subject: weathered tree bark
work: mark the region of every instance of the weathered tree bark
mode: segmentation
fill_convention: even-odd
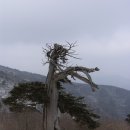
[[[54,130],[54,129],[56,126],[57,118],[58,110],[57,106],[58,98],[58,91],[54,82],[51,83],[52,90],[51,88],[51,93],[50,102],[47,104],[46,109],[46,115],[47,113],[46,120],[46,130]]]
[[[58,111],[58,92],[56,83],[54,79],[55,66],[51,63],[50,62],[49,70],[47,78],[47,82],[48,90],[47,90],[49,98],[49,103],[46,104],[45,112],[44,125],[44,130],[60,130],[58,122],[58,117],[57,119]]]

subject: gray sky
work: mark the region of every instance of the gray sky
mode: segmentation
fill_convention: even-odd
[[[78,41],[78,47],[75,48],[82,60],[71,60],[73,65],[77,64],[82,65],[89,67],[93,67],[97,66],[102,70],[94,75],[95,79],[100,83],[118,85],[118,79],[113,84],[113,79],[117,77],[121,77],[125,82],[130,81],[130,73],[129,69],[130,63],[130,11],[130,0],[0,0],[0,64],[6,66],[37,73],[43,74],[47,74],[47,66],[42,66],[42,59],[44,59],[42,52],[42,47],[45,47],[45,43],[57,42],[60,43],[65,43],[65,40],[72,42]],[[130,89],[130,83],[125,86],[120,86],[125,88]],[[100,79],[104,78],[104,82]]]

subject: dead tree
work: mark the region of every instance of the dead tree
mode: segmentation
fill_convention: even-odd
[[[100,70],[96,67],[97,68],[88,68],[80,66],[76,66],[72,67],[73,66],[68,67],[64,65],[67,63],[68,57],[70,57],[77,58],[74,56],[75,52],[74,50],[73,52],[73,47],[75,47],[75,43],[69,44],[71,43],[67,43],[67,45],[54,44],[52,45],[47,44],[47,49],[43,48],[44,53],[45,53],[47,58],[47,62],[45,63],[49,63],[49,69],[46,81],[47,87],[47,93],[49,100],[49,102],[45,105],[44,110],[44,130],[60,130],[58,112],[58,93],[57,82],[61,80],[65,80],[66,82],[70,82],[70,79],[69,81],[68,76],[70,76],[74,79],[77,78],[81,80],[90,85],[93,91],[97,88],[97,85],[93,82],[89,73],[97,71],[99,71]],[[82,72],[84,75],[83,77],[81,74]]]

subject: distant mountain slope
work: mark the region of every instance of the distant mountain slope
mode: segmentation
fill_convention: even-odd
[[[0,66],[0,98],[4,97],[4,96],[8,95],[8,92],[12,89],[14,85],[19,83],[22,82],[38,81],[41,81],[39,82],[45,81],[45,76],[39,75],[40,74],[35,74],[27,72],[21,71],[15,69],[7,68],[9,67]]]
[[[27,72],[23,71],[20,71],[15,69],[7,68],[9,67],[0,66],[0,78],[3,78],[10,81],[18,83],[17,82],[33,81],[41,81],[45,80],[45,76],[44,76],[37,74]]]
[[[99,89],[95,92],[92,92],[89,85],[83,84],[79,84],[75,83],[72,85],[66,85],[67,91],[71,92],[78,96],[79,95],[85,97],[85,101],[93,108],[94,108],[96,112],[103,116],[105,118],[113,118],[117,119],[121,118],[125,118],[128,113],[130,113],[130,91],[120,88],[113,86],[103,85],[99,85]]]
[[[116,87],[112,86],[104,85],[100,85],[99,87],[100,89],[95,92],[92,92],[89,86],[85,84],[73,83],[72,85],[68,84],[65,84],[66,91],[70,92],[77,96],[84,96],[85,98],[85,102],[90,105],[93,109],[103,117],[108,118],[116,118],[114,119],[121,118],[125,118],[125,117],[129,112],[130,114],[130,91]],[[0,66],[0,99],[8,95],[8,92],[13,88],[14,84],[21,82],[40,81],[45,81],[45,76],[40,75],[27,72],[21,71],[15,69],[7,68],[9,67]],[[1,109],[1,110],[5,109],[4,106],[1,101],[2,106]]]

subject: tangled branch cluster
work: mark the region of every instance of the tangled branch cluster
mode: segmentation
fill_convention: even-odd
[[[72,48],[76,46],[76,43],[68,43],[67,41],[67,45],[64,46],[56,43],[55,42],[54,46],[47,44],[46,47],[47,45],[47,49],[43,48],[43,52],[45,53],[47,58],[48,58],[48,61],[46,63],[50,62],[51,61],[55,62],[55,64],[60,64],[61,65],[66,63],[68,59],[67,56],[75,58],[77,58],[73,56],[75,52],[75,51],[72,50]]]

